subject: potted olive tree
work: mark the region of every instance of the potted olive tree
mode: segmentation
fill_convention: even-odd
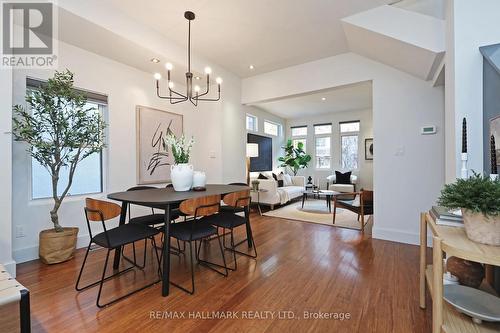
[[[440,205],[452,209],[461,209],[466,233],[469,239],[480,243],[500,246],[500,179],[493,180],[489,177],[474,173],[473,176],[467,179],[458,179],[455,183],[446,185],[442,191],[438,203]]]
[[[104,148],[104,130],[106,125],[101,116],[91,108],[86,107],[87,98],[73,88],[73,73],[67,70],[63,72],[58,72],[38,89],[29,92],[26,96],[27,106],[15,105],[13,109],[14,113],[13,124],[13,135],[15,140],[27,143],[30,156],[40,163],[50,174],[52,182],[52,196],[54,204],[49,216],[55,228],[41,231],[39,235],[39,255],[42,261],[49,264],[59,263],[72,258],[76,245],[78,228],[63,228],[59,221],[58,211],[72,185],[73,179],[77,166],[82,160]],[[67,184],[64,188],[59,188],[60,175],[63,169],[67,170],[68,177]]]
[[[280,166],[289,169],[295,177],[300,169],[307,168],[308,164],[311,160],[311,156],[305,153],[304,149],[302,142],[298,142],[297,147],[294,147],[293,143],[290,138],[287,142],[286,146],[282,147],[285,151],[285,155],[278,158],[278,161],[282,163]]]

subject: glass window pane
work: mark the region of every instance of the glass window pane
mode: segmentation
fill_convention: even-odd
[[[246,118],[246,129],[252,131],[257,131],[257,117],[251,115],[247,115]]]
[[[277,124],[266,121],[264,121],[264,133],[275,136],[278,136],[279,132],[279,125]]]
[[[300,127],[295,127],[291,128],[291,135],[294,136],[307,136],[307,126],[302,126]]]
[[[67,195],[77,195],[102,192],[102,162],[101,153],[95,153],[78,163],[73,179],[72,185]],[[32,198],[36,199],[52,197],[52,184],[51,177],[47,170],[36,160],[32,158]],[[62,194],[68,182],[68,177],[69,169],[66,167],[62,167],[60,173],[60,177],[58,185],[58,195]],[[92,112],[99,112],[99,105],[94,103],[87,103],[86,108],[95,108]]]
[[[315,142],[316,144],[316,168],[322,169],[329,168],[330,168],[331,162],[331,155],[330,157],[331,152],[330,150],[331,138],[329,137],[322,137],[320,138],[316,138]]]
[[[348,170],[358,169],[358,135],[349,135],[347,136],[341,136],[341,147],[342,151],[341,164],[343,169]]]
[[[360,123],[358,120],[357,122],[353,122],[343,123],[340,124],[340,129],[341,133],[350,132],[359,132],[360,127]]]
[[[331,134],[332,130],[332,125],[330,124],[326,124],[322,125],[315,125],[314,127],[315,133],[316,135],[327,134]]]
[[[303,150],[306,151],[306,139],[293,139],[293,145],[296,149],[298,147],[298,143],[301,142],[303,145]]]

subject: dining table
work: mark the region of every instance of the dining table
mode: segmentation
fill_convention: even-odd
[[[170,260],[170,236],[171,214],[171,206],[186,200],[213,195],[220,195],[222,196],[227,194],[245,190],[251,190],[248,186],[239,185],[207,184],[204,191],[175,191],[173,187],[147,189],[135,191],[125,191],[108,194],[106,198],[121,202],[121,212],[119,222],[120,226],[126,223],[127,209],[130,204],[158,209],[164,211],[164,220],[163,231],[165,236],[162,248],[163,254],[163,258],[161,274],[162,286],[162,296],[168,296],[169,292]],[[115,248],[113,268],[118,269],[120,261],[121,248]],[[247,241],[250,249],[252,246],[251,227],[247,224],[246,233],[247,231]]]

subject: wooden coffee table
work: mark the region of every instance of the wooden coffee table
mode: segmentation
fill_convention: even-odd
[[[304,190],[302,196],[302,209],[304,206],[304,204],[307,199],[308,195],[312,195],[314,197],[325,197],[327,206],[329,211],[330,213],[331,211],[331,202],[333,198],[333,196],[340,194],[342,194],[340,192],[328,190],[321,190],[317,191],[309,190]]]

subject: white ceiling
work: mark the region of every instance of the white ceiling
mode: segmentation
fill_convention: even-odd
[[[185,0],[179,1],[151,0],[147,1],[127,0],[104,0],[133,19],[159,32],[169,39],[183,46],[187,45],[187,22],[182,14],[187,10],[193,11],[197,16],[192,26],[192,50],[200,55],[217,63],[241,77],[246,77],[342,53],[348,52],[348,47],[340,21],[344,17],[391,2],[391,0],[275,0],[271,1],[261,0]],[[248,68],[250,64],[255,66],[254,71]]]
[[[330,113],[357,110],[368,109],[372,108],[372,85],[371,81],[359,83],[316,92],[310,94],[297,96],[269,102],[254,104],[254,106],[286,119],[300,118]],[[327,98],[323,102],[322,98]]]

